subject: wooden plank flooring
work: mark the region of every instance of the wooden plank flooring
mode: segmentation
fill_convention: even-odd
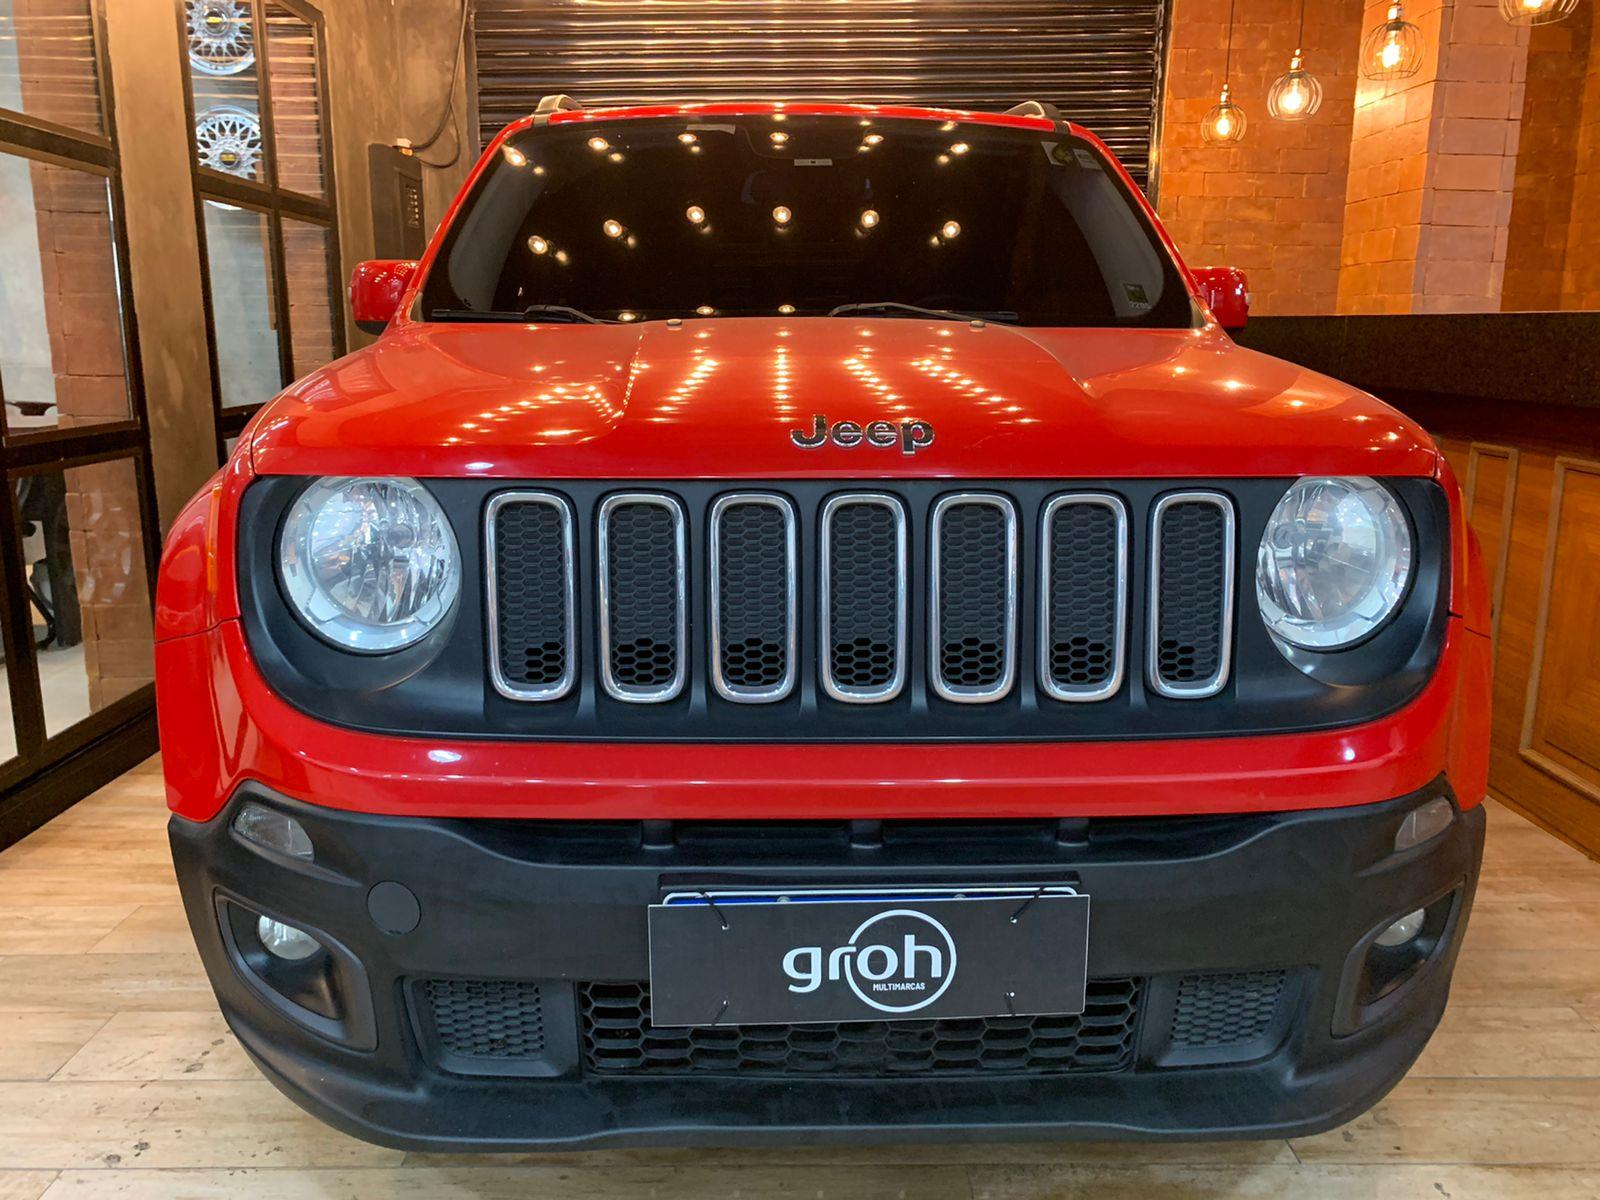
[[[655,1200],[786,1197],[820,1200],[1033,1200],[1087,1196],[1102,1200],[1164,1200],[1169,1197],[1318,1198],[1322,1200],[1600,1200],[1600,866],[1501,807],[1492,809],[1484,880],[1445,1024],[1411,1074],[1379,1107],[1341,1130],[1291,1142],[1160,1145],[1002,1145],[738,1151],[622,1151],[533,1156],[406,1155],[348,1139],[301,1113],[260,1078],[231,1038],[217,1013],[183,921],[167,853],[159,765],[152,760],[0,856],[0,1200],[188,1200],[233,1196],[283,1200],[383,1200],[651,1197]]]

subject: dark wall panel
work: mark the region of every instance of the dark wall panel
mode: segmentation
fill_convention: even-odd
[[[1146,183],[1159,103],[1166,0],[729,0],[476,0],[475,47],[481,136],[486,142],[502,125],[529,112],[543,93],[565,92],[590,105],[770,99],[924,104],[999,111],[1027,98],[1049,102],[1106,140],[1140,182]]]

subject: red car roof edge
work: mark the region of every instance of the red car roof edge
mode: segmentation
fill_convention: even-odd
[[[1046,130],[1057,127],[1048,117],[913,105],[770,101],[723,101],[717,102],[613,106],[564,110],[549,114],[528,114],[509,123],[493,140],[498,141],[540,122],[559,124],[680,116],[727,116],[784,113],[809,116],[878,116],[889,119],[955,120],[963,123]],[[1085,136],[1090,132],[1073,122],[1065,121],[1067,127],[1074,135]]]

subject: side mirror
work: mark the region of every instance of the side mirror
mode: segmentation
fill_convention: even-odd
[[[1242,270],[1230,267],[1199,267],[1192,272],[1202,295],[1222,328],[1230,333],[1244,330],[1248,319],[1249,297],[1247,276]]]
[[[349,296],[353,319],[358,327],[368,333],[381,334],[397,312],[402,298],[418,268],[418,262],[413,260],[370,260],[359,263],[352,274]]]

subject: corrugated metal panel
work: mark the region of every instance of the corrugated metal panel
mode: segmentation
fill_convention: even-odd
[[[916,103],[1001,111],[1026,98],[1049,102],[1103,138],[1142,183],[1146,181],[1159,101],[1166,0],[718,0],[475,0],[475,46],[481,134],[485,141],[506,123],[531,111],[542,94],[563,91],[592,106],[632,103],[763,99]]]

